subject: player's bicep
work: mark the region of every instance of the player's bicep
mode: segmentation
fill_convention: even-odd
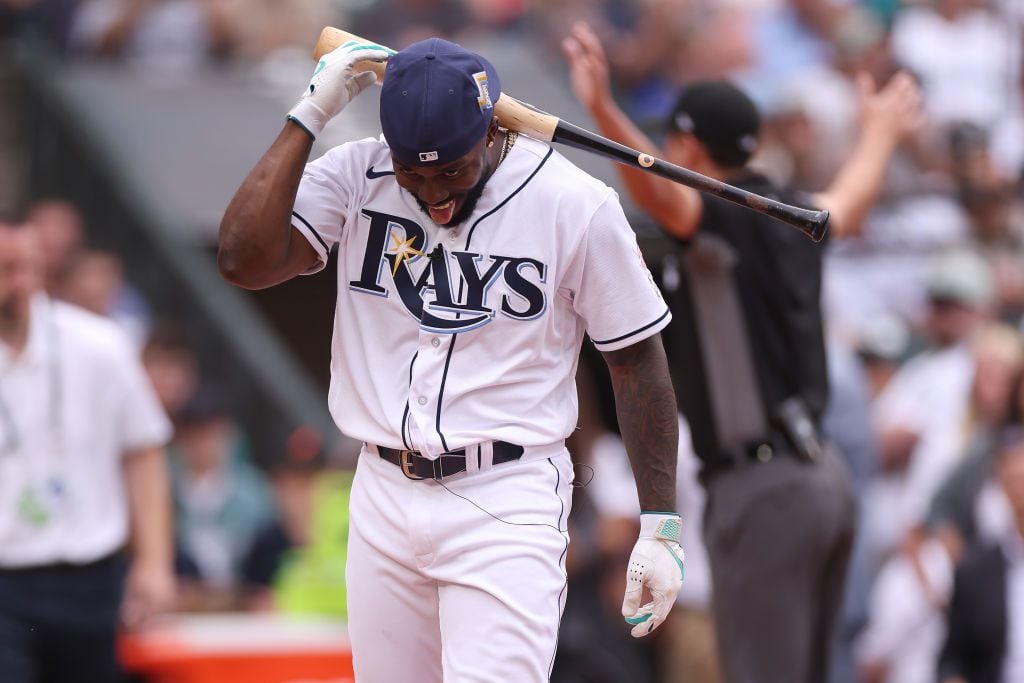
[[[287,279],[300,275],[309,274],[317,272],[325,266],[329,252],[326,243],[314,244],[293,224],[285,269],[287,270]]]
[[[330,151],[319,159],[307,165],[299,185],[291,216],[292,240],[288,264],[294,274],[305,274],[316,272],[325,266],[332,246],[340,242],[353,198],[358,191],[355,186],[358,182],[361,155],[353,151],[353,145],[346,145]]]

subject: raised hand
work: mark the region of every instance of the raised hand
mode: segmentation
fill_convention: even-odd
[[[872,77],[863,71],[857,75],[857,84],[860,96],[862,130],[866,134],[879,136],[889,143],[894,145],[911,136],[921,128],[924,122],[921,90],[914,78],[907,71],[899,71],[879,90]]]
[[[376,81],[376,74],[370,70],[356,71],[354,67],[358,62],[369,61],[384,62],[395,52],[380,45],[348,41],[322,57],[318,63],[311,79],[299,102],[290,111],[288,117],[304,128],[314,138],[320,133],[328,121],[339,113],[363,90]]]
[[[611,98],[611,89],[608,62],[603,48],[598,38],[589,25],[584,22],[577,22],[573,27],[570,34],[562,40],[562,49],[568,63],[572,88],[576,96],[584,106],[593,111]]]

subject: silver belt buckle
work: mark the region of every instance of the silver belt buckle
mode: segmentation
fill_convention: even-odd
[[[426,478],[415,474],[411,458],[415,455],[419,455],[417,451],[407,450],[400,450],[400,466],[403,473],[407,478],[414,480],[422,480]]]

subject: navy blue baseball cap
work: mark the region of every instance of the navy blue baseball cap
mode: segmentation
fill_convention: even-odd
[[[380,101],[380,115],[382,130],[394,157],[403,163],[416,166],[432,166],[448,164],[469,152],[485,135],[492,119],[494,106],[501,93],[498,75],[493,66],[484,58],[454,43],[438,38],[432,38],[411,45],[390,58],[386,68]]]

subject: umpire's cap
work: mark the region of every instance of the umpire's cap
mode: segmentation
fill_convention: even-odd
[[[493,116],[493,108],[501,93],[497,72],[486,59],[454,43],[438,38],[432,38],[411,45],[390,58],[386,70],[380,100],[380,114],[382,130],[394,157],[403,163],[416,166],[433,166],[447,164],[468,153],[485,135]]]
[[[740,167],[745,165],[757,147],[760,128],[760,118],[757,108],[747,95],[735,86],[723,80],[697,81],[683,88],[668,122],[668,127],[674,131],[693,134],[704,146],[713,160],[720,165],[730,168]]]

